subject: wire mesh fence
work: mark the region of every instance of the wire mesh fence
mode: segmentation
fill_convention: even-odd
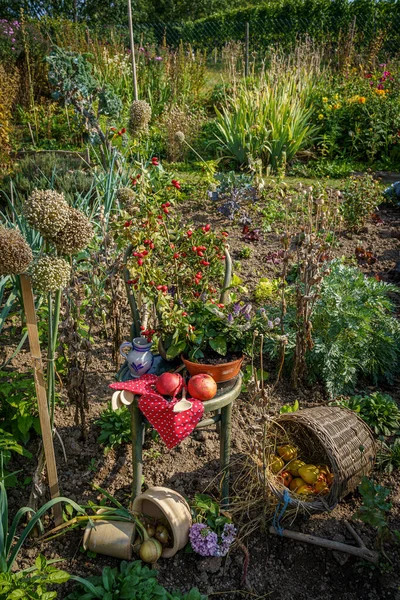
[[[335,52],[341,44],[351,44],[356,53],[364,53],[374,50],[384,57],[392,56],[400,53],[400,17],[388,21],[378,17],[363,23],[357,23],[356,18],[351,22],[333,21],[332,19],[320,20],[289,16],[285,18],[254,19],[248,23],[249,33],[249,51],[253,53],[265,53],[269,48],[278,46],[290,51],[300,38],[304,38],[330,45]],[[177,47],[181,44],[190,44],[194,50],[199,49],[206,51],[211,55],[231,42],[245,43],[246,33],[246,22],[220,19],[178,23],[138,23],[134,25],[135,38],[142,44],[150,44],[163,45],[172,48]]]

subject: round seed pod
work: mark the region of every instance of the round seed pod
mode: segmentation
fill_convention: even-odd
[[[88,245],[94,234],[93,227],[85,215],[80,211],[74,208],[68,207],[68,218],[65,225],[51,241],[54,245],[60,254],[69,255],[74,254],[86,248]]]
[[[65,200],[64,195],[52,190],[34,190],[23,205],[23,213],[30,226],[37,230],[46,238],[54,237],[67,223],[69,206]]]
[[[131,135],[135,136],[141,132],[147,131],[148,127],[151,117],[152,113],[150,105],[146,101],[142,100],[137,100],[132,103],[130,109],[130,117],[128,125],[128,129]]]
[[[19,274],[23,273],[26,271],[33,259],[32,251],[29,245],[17,229],[10,229],[0,226],[0,275]]]
[[[184,143],[185,139],[185,134],[181,131],[177,131],[175,134],[175,138],[177,142],[181,144]]]
[[[69,280],[71,272],[71,267],[64,259],[45,255],[40,258],[31,265],[30,271],[33,287],[38,291],[44,293],[54,292],[65,287]]]
[[[116,193],[116,197],[118,201],[123,207],[127,207],[131,206],[134,202],[136,196],[135,192],[132,189],[125,187],[118,189]]]

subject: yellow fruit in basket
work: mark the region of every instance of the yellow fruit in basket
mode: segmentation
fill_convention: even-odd
[[[287,462],[296,458],[298,454],[298,450],[295,446],[291,445],[288,445],[290,444],[278,447],[278,453],[282,459],[286,462]]]
[[[298,459],[295,459],[288,464],[286,468],[293,476],[294,477],[298,477],[299,475],[298,471],[300,467],[302,467],[306,465],[306,463],[305,462]]]
[[[317,467],[316,466],[311,464],[308,464],[304,466],[299,468],[298,473],[301,478],[308,484],[314,484],[317,480],[319,475],[319,471]]]
[[[289,487],[291,491],[292,491],[296,492],[298,489],[306,484],[304,480],[298,477],[292,480]]]
[[[277,456],[273,456],[269,463],[269,466],[271,470],[274,474],[278,473],[284,466],[284,462],[281,458]]]
[[[334,478],[334,474],[332,473],[328,473],[326,476],[326,481],[328,486],[330,487],[332,485]]]
[[[296,492],[294,493],[301,495],[312,495],[314,492],[312,486],[305,484],[296,489]]]
[[[313,489],[314,487],[314,492],[319,495],[325,495],[329,493],[329,488],[324,480],[319,480],[314,484]]]

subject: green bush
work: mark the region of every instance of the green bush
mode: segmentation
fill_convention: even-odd
[[[358,395],[352,396],[347,399],[342,399],[332,404],[343,406],[358,413],[361,417],[371,428],[377,435],[389,436],[399,431],[400,427],[400,411],[396,403],[391,396],[378,391],[366,396]]]
[[[105,451],[107,452],[116,446],[128,443],[131,439],[131,431],[130,412],[125,406],[115,411],[109,406],[100,416],[100,418],[95,423],[101,427],[101,432],[97,441],[105,446]]]
[[[364,376],[375,383],[383,379],[391,384],[399,367],[400,355],[400,322],[393,316],[394,305],[388,293],[398,293],[398,288],[365,276],[358,268],[346,266],[337,259],[330,264],[331,272],[323,280],[320,297],[316,304],[312,318],[314,346],[308,357],[310,375],[323,380],[329,393],[334,396],[342,393],[351,392],[359,379]]]
[[[122,560],[119,570],[116,568],[104,567],[101,576],[96,576],[85,579],[72,577],[80,582],[73,592],[66,597],[66,600],[90,600],[99,598],[110,599],[119,598],[127,600],[207,600],[207,597],[203,595],[195,588],[185,594],[178,592],[169,592],[161,585],[157,582],[157,571],[152,570],[148,567],[143,565],[141,561],[136,561],[128,563]]]
[[[380,189],[377,183],[370,174],[363,177],[348,179],[342,187],[343,200],[340,206],[340,212],[343,217],[345,224],[348,229],[357,231],[365,225],[366,220],[374,211],[379,204],[384,200]]]

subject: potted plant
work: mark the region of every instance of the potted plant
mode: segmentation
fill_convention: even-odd
[[[191,375],[206,373],[212,376],[217,383],[230,380],[238,375],[243,361],[244,354],[252,354],[253,338],[257,333],[274,334],[273,330],[279,323],[279,318],[273,322],[269,320],[264,309],[254,310],[250,303],[245,304],[237,302],[228,305],[218,304],[201,296],[199,299],[182,306],[164,302],[160,307],[161,321],[160,334],[166,342],[166,353],[167,359],[172,360],[177,356],[181,357]]]

